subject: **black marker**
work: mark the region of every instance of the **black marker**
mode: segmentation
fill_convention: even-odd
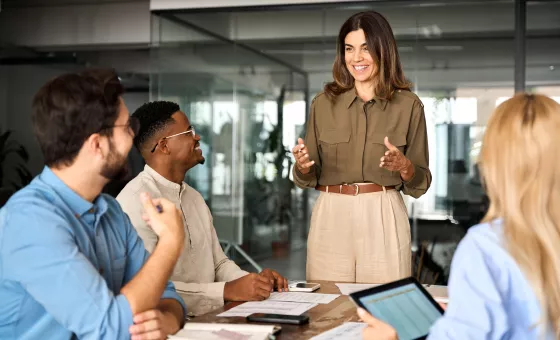
[[[158,212],[158,213],[162,213],[163,211],[163,209],[161,205],[156,205],[155,207]]]

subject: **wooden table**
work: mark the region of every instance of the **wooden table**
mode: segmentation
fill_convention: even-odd
[[[295,325],[281,324],[282,330],[276,337],[278,339],[292,339],[296,340],[303,339],[307,339],[350,321],[359,321],[356,311],[356,307],[350,300],[348,296],[342,295],[328,304],[320,304],[305,313],[309,316],[309,324],[299,326]],[[242,303],[229,303],[222,308],[207,314],[192,319],[192,322],[211,323],[231,323],[238,324],[247,323],[246,319],[241,317],[229,317],[223,318],[215,316]],[[321,284],[321,288],[315,293],[341,294],[334,282],[322,281],[313,281]]]

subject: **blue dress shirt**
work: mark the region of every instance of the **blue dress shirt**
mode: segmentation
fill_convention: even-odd
[[[470,339],[474,340],[507,339],[555,339],[551,329],[540,324],[541,308],[532,288],[521,270],[504,246],[501,219],[496,221],[472,227],[459,245],[452,260],[450,280],[448,286],[449,304],[443,317],[435,323],[430,332],[429,339]]]
[[[128,218],[115,199],[102,193],[93,203],[84,200],[64,183],[46,166],[42,172],[28,186],[16,193],[0,211],[0,339],[68,339],[75,337],[82,339],[130,339],[129,328],[133,323],[131,308],[125,296],[119,293],[121,288],[129,282],[142,267],[149,255]],[[187,312],[183,301],[176,292],[173,284],[169,282],[161,299],[176,299]]]

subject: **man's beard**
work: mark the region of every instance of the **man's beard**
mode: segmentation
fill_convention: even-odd
[[[120,155],[114,147],[112,140],[110,140],[110,153],[108,157],[107,163],[102,167],[100,174],[104,177],[111,181],[116,181],[124,179],[128,174],[128,160],[126,155],[124,156]]]

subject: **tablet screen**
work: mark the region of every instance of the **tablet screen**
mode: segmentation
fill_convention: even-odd
[[[420,338],[426,336],[429,332],[430,327],[442,316],[441,312],[430,302],[414,283],[411,283],[370,295],[360,297],[359,300],[370,313],[377,318],[389,324],[395,328],[400,340],[408,340]]]

